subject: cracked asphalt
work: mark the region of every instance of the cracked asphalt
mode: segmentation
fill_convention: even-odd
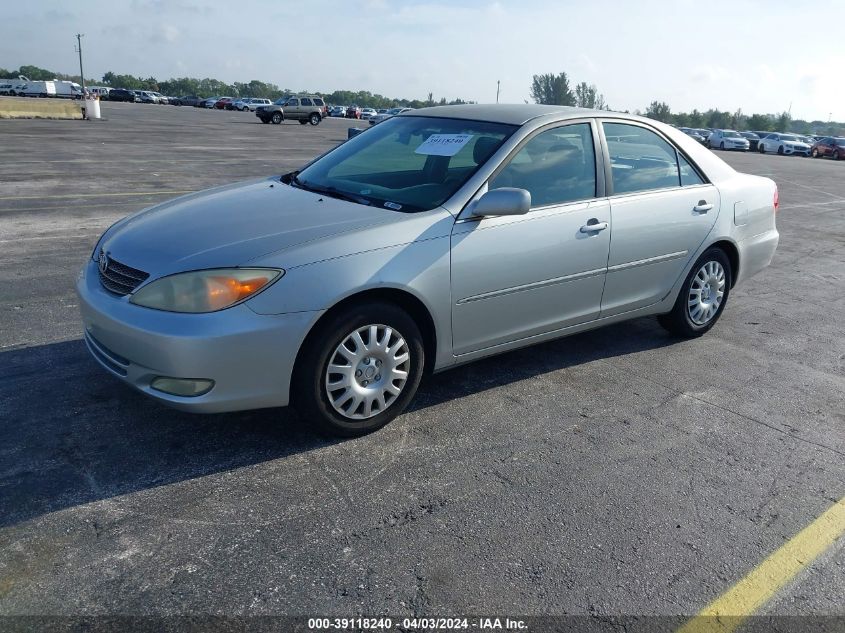
[[[101,370],[85,351],[72,282],[102,230],[125,215],[184,191],[290,170],[345,139],[350,122],[330,119],[319,126],[262,125],[250,114],[147,105],[102,103],[105,121],[0,121],[0,440],[0,614],[7,615],[467,615],[690,615],[699,611],[845,494],[845,162],[727,153],[723,158],[742,171],[770,176],[780,185],[780,245],[772,266],[732,292],[725,313],[711,333],[693,342],[673,340],[649,317],[485,360],[427,379],[408,413],[372,436],[345,441],[320,440],[290,409],[203,416],[174,412],[130,390]],[[763,615],[845,615],[845,544],[842,539],[766,606]]]

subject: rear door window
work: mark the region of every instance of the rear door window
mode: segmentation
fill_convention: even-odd
[[[301,105],[304,106],[312,106],[313,104],[311,99],[307,98],[303,98],[302,100],[301,98]]]

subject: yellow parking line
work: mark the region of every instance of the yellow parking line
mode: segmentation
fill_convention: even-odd
[[[765,559],[761,564],[679,629],[677,633],[730,633],[740,626],[746,618],[754,613],[767,602],[782,588],[794,578],[797,573],[809,565],[845,533],[845,497],[827,510],[809,525]]]
[[[49,199],[66,199],[85,198],[108,197],[144,196],[159,195],[179,195],[195,192],[192,190],[187,190],[183,191],[161,191],[139,192],[104,193],[82,194],[43,195],[33,196],[16,196],[0,197],[0,201],[7,200]]]

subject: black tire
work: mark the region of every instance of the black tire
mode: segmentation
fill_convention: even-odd
[[[414,397],[425,367],[425,355],[421,332],[416,323],[404,310],[393,304],[379,301],[352,305],[336,313],[310,333],[304,344],[297,361],[291,385],[292,403],[303,417],[322,434],[343,437],[360,436],[374,431],[389,423],[402,412]],[[369,418],[354,420],[339,413],[330,402],[325,383],[328,366],[341,342],[353,331],[371,324],[378,324],[390,327],[405,339],[410,357],[407,378],[400,393],[391,400],[383,411]]]
[[[836,161],[840,160],[840,154],[838,150],[835,150],[832,155],[832,159]]]
[[[819,158],[819,153],[817,148],[813,148],[811,154],[813,158]]]
[[[778,149],[777,152],[778,155],[783,155],[784,153],[784,148],[781,144]]]
[[[270,121],[274,124],[281,124],[283,120],[283,115],[279,112],[274,112],[271,117]]]
[[[720,150],[724,150],[725,148],[724,142],[720,142],[719,148]]]
[[[765,146],[761,143],[758,144],[758,149],[759,153],[764,154],[765,154]]]
[[[262,118],[263,119],[260,119],[263,124],[269,124],[271,120]]]
[[[321,119],[320,115],[316,113],[312,113],[309,118],[309,122],[314,126],[318,125],[321,121]]]
[[[299,120],[299,123],[302,125],[306,125],[310,121],[302,119],[304,120]]]
[[[712,328],[719,319],[728,301],[733,274],[729,258],[721,248],[713,247],[704,252],[699,258],[691,269],[681,289],[671,312],[658,316],[659,323],[667,330],[674,335],[686,338],[693,338],[701,336]],[[695,323],[690,314],[689,299],[691,295],[691,289],[698,273],[703,267],[713,261],[721,266],[724,273],[724,286],[722,300],[715,312],[705,323]]]

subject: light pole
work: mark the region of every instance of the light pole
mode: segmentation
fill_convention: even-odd
[[[498,105],[499,101],[500,85],[500,80],[497,80],[497,85],[496,102]]]
[[[77,40],[78,42],[77,51],[79,55],[79,59],[81,82],[82,98],[85,99],[85,83],[83,67],[82,58],[82,54],[81,37],[83,37],[83,34],[76,34]]]

